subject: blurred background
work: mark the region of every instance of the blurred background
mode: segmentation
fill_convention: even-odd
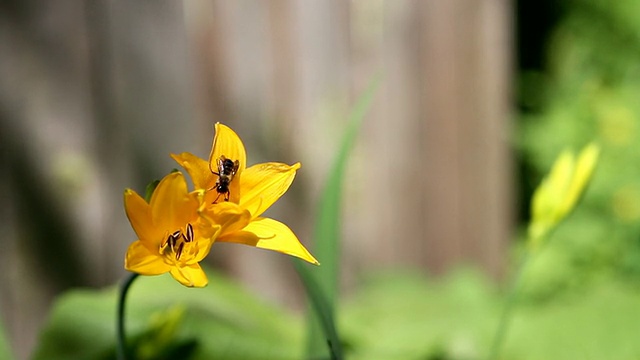
[[[31,352],[56,296],[73,287],[98,288],[114,284],[124,276],[123,256],[135,236],[123,212],[122,193],[127,186],[143,194],[146,184],[177,167],[168,154],[188,151],[207,158],[217,120],[231,126],[246,143],[249,164],[269,161],[303,164],[290,190],[267,214],[289,225],[312,250],[311,234],[318,198],[354,102],[378,73],[383,80],[361,130],[345,179],[342,255],[343,296],[354,295],[363,275],[386,269],[417,269],[420,274],[435,279],[464,264],[495,291],[506,279],[526,221],[530,195],[561,149],[578,149],[593,139],[603,147],[602,163],[582,206],[554,236],[553,242],[533,267],[526,297],[533,304],[546,304],[564,294],[585,292],[592,284],[613,279],[634,292],[640,272],[640,152],[637,146],[640,106],[640,1],[568,0],[340,1],[141,1],[5,0],[0,3],[0,243],[1,318],[16,355],[23,359]],[[217,244],[206,261],[268,300],[299,311],[304,305],[301,287],[288,257],[235,245]]]

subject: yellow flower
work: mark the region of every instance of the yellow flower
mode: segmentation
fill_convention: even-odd
[[[188,194],[186,181],[181,173],[175,172],[163,178],[154,191],[149,204],[132,189],[125,190],[124,199],[126,214],[139,240],[130,244],[125,257],[125,269],[144,275],[157,275],[169,272],[177,281],[186,286],[204,287],[207,283],[207,277],[198,263],[208,254],[215,237],[220,232],[221,226],[210,223],[199,215],[204,193],[200,190]]]
[[[213,144],[208,162],[190,153],[174,154],[170,155],[189,173],[193,181],[195,188],[205,192],[203,205],[210,210],[205,216],[213,224],[218,224],[222,227],[216,241],[239,243],[276,251],[300,258],[314,264],[320,264],[301,243],[293,232],[284,223],[260,215],[266,210],[286,192],[300,167],[299,162],[291,166],[281,163],[268,162],[247,167],[245,147],[237,134],[227,126],[216,123]]]
[[[590,180],[598,160],[599,148],[594,144],[590,144],[581,151],[576,162],[573,152],[564,151],[555,162],[550,173],[537,188],[533,195],[531,209],[532,217],[528,231],[533,246],[537,246],[541,239],[573,210]]]

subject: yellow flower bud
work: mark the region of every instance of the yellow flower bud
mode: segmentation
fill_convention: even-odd
[[[585,190],[591,178],[597,162],[600,150],[596,144],[592,143],[582,149],[576,161],[574,154],[565,150],[556,160],[549,174],[536,189],[532,198],[531,209],[532,218],[528,230],[529,239],[531,247],[537,247],[545,236],[561,222],[575,207]]]

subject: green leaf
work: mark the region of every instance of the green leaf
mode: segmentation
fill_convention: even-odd
[[[303,345],[302,326],[296,318],[278,308],[264,302],[231,281],[208,270],[209,285],[204,288],[187,288],[179,284],[167,274],[159,276],[139,276],[133,284],[127,297],[126,326],[128,343],[133,352],[157,359],[157,351],[149,351],[154,342],[161,342],[156,346],[164,348],[164,359],[170,353],[179,353],[178,359],[257,360],[298,360],[302,357]],[[49,319],[41,333],[39,344],[33,356],[33,360],[80,359],[113,359],[115,355],[115,322],[117,289],[113,287],[105,290],[74,290],[63,295],[56,301]],[[176,315],[176,306],[181,312]]]
[[[337,295],[339,269],[338,265],[340,256],[339,245],[343,180],[349,156],[354,145],[362,123],[367,112],[370,108],[377,89],[382,77],[376,76],[365,92],[359,99],[349,117],[346,131],[342,139],[339,150],[334,160],[320,200],[319,209],[314,234],[314,253],[322,265],[313,271],[314,280],[313,284],[305,284],[305,288],[314,290],[307,293],[311,297],[320,294],[325,298],[329,305],[322,311],[330,311],[330,314],[321,314],[321,318],[328,319],[332,324],[334,316],[333,310]],[[320,318],[316,315],[310,315],[308,347],[308,354],[311,359],[328,355],[327,340],[330,334],[323,334]],[[340,343],[333,343],[334,351],[339,352]],[[312,302],[321,302],[321,300],[312,298]],[[306,282],[305,278],[301,272],[300,277]]]
[[[147,203],[150,203],[151,198],[154,191],[158,185],[160,181],[161,180],[154,180],[148,184],[145,190],[145,201],[146,199]]]
[[[335,323],[333,316],[334,312],[333,306],[323,292],[313,275],[308,264],[296,259],[294,263],[296,270],[300,276],[311,303],[321,327],[327,341],[331,357],[331,359],[344,359],[342,345],[338,336]]]

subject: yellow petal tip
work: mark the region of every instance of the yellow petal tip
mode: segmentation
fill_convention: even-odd
[[[194,155],[188,152],[183,152],[179,154],[171,153],[170,152],[170,157],[179,163],[187,161],[184,159]]]
[[[185,285],[186,287],[195,288],[203,288],[207,286],[208,285],[208,281],[207,283],[201,284],[189,283],[191,284]]]

